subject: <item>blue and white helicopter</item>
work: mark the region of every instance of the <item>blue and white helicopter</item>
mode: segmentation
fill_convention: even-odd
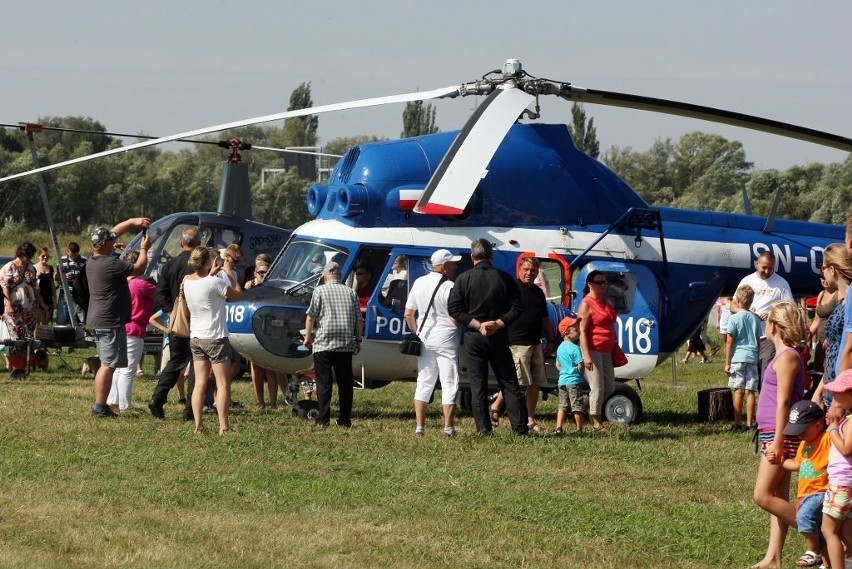
[[[650,207],[616,174],[575,147],[565,125],[519,121],[538,118],[538,98],[544,96],[686,116],[764,131],[850,151],[852,139],[757,117],[673,101],[582,88],[528,75],[517,60],[509,60],[502,68],[474,82],[435,90],[301,109],[224,124],[139,143],[3,178],[0,182],[102,156],[207,133],[298,116],[393,103],[473,95],[488,95],[461,131],[355,146],[338,162],[327,184],[310,188],[306,205],[315,219],[294,230],[261,286],[248,291],[244,300],[228,305],[230,341],[242,354],[268,368],[293,375],[311,365],[310,354],[302,345],[305,311],[320,277],[317,268],[332,258],[341,264],[343,278],[352,285],[356,264],[371,264],[375,288],[366,308],[365,340],[352,365],[364,388],[377,387],[395,380],[413,381],[417,374],[415,357],[399,355],[398,344],[404,332],[403,309],[409,284],[429,270],[428,258],[437,247],[463,254],[459,272],[471,267],[467,254],[472,239],[485,238],[494,243],[495,265],[512,274],[522,259],[530,255],[541,259],[552,324],[578,307],[589,271],[604,270],[611,284],[608,293],[618,312],[617,338],[630,363],[616,370],[621,382],[604,409],[609,421],[636,422],[643,414],[639,393],[623,382],[640,379],[673,354],[706,316],[720,294],[733,291],[741,278],[753,270],[753,260],[766,249],[776,253],[779,273],[789,281],[795,294],[810,294],[818,290],[823,247],[844,239],[843,227],[745,215]],[[408,259],[407,277],[393,280],[393,261],[401,255]],[[470,403],[463,376],[460,405]],[[548,387],[555,387],[556,371],[551,369]]]

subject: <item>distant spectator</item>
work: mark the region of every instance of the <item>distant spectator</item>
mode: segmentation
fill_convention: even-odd
[[[354,288],[359,301],[359,305],[362,312],[366,311],[369,300],[375,289],[375,284],[373,280],[373,267],[368,263],[362,262],[357,264],[354,270],[355,280]]]
[[[46,324],[52,321],[55,305],[56,289],[54,279],[54,267],[48,263],[51,257],[50,250],[46,247],[42,247],[39,252],[39,259],[35,266],[37,272],[39,293],[43,302],[45,309],[39,322]]]
[[[24,242],[16,248],[15,258],[0,269],[0,281],[5,299],[5,311],[4,318],[9,334],[9,340],[22,342],[33,339],[44,304],[37,290],[38,277],[34,266],[31,261],[37,251],[30,242]],[[9,365],[13,376],[25,375],[27,367],[27,347],[24,343],[9,345]]]
[[[60,287],[61,281],[60,273],[63,274],[70,290],[72,301],[76,311],[75,316],[78,323],[83,324],[85,320],[85,312],[81,307],[78,289],[80,282],[78,278],[86,265],[87,259],[80,255],[80,247],[78,243],[71,241],[66,248],[66,255],[61,258],[54,278],[59,290],[57,305],[57,316],[56,323],[60,325],[67,325],[71,324],[70,314],[64,288]]]

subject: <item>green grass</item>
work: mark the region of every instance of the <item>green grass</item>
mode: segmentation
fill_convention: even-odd
[[[743,567],[762,558],[768,534],[768,517],[750,501],[757,461],[748,434],[733,433],[727,425],[696,423],[696,390],[723,384],[719,356],[710,365],[681,366],[677,386],[668,364],[643,383],[644,421],[635,427],[617,426],[604,435],[514,438],[502,424],[493,440],[475,439],[472,419],[464,413],[456,440],[441,439],[438,405],[432,405],[425,439],[414,439],[411,383],[356,393],[353,430],[318,430],[288,413],[254,412],[252,388],[247,381],[236,381],[233,396],[246,406],[231,417],[236,436],[195,436],[174,405],[167,406],[165,422],[138,411],[113,420],[91,418],[92,382],[75,372],[39,372],[22,381],[0,375],[0,567],[486,567]],[[133,404],[143,410],[154,384],[150,378],[136,381]],[[540,421],[545,430],[552,430],[557,402],[552,398],[540,405]],[[791,532],[785,556],[788,566],[803,551],[803,540]],[[216,420],[207,415],[211,433]]]

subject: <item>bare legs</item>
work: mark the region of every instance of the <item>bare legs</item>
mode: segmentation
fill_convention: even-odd
[[[195,360],[193,364],[196,378],[196,384],[192,394],[192,406],[195,423],[195,434],[201,434],[205,432],[203,424],[203,412],[204,396],[210,377],[211,366],[216,383],[216,391],[215,400],[219,421],[219,434],[231,432],[229,421],[229,413],[231,401],[230,370],[230,361],[225,361],[212,364],[207,360]]]
[[[752,569],[766,569],[780,567],[782,562],[782,551],[787,532],[790,525],[796,526],[794,506],[789,503],[790,473],[786,471],[779,465],[771,464],[766,458],[762,457],[759,467],[753,495],[754,502],[761,508],[770,513],[770,528],[769,541],[764,559],[752,566]]]

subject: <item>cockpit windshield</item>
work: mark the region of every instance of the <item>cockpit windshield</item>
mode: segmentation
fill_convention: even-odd
[[[342,268],[349,254],[344,250],[319,243],[307,241],[292,241],[282,252],[264,281],[267,282],[276,281],[286,287],[302,283],[310,283],[312,289],[316,283],[312,277],[321,275],[323,269],[328,262],[334,259]]]

